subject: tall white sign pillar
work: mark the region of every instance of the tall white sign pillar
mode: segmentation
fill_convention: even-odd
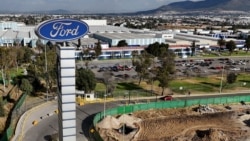
[[[75,92],[75,49],[76,48],[72,47],[57,46],[57,52],[58,72],[58,105],[59,115],[58,119],[59,125],[59,140],[62,141],[76,141],[76,113]]]
[[[64,46],[57,45],[57,60],[58,72],[57,70],[58,76],[58,102],[59,118],[58,116],[59,122],[59,141],[76,141],[76,114],[75,91],[75,48],[70,46]],[[88,25],[84,22],[79,20],[71,19],[54,19],[52,20],[44,21],[37,26],[35,30],[36,35],[40,38],[45,40],[58,42],[63,43],[74,40],[79,39],[88,33],[89,29]]]

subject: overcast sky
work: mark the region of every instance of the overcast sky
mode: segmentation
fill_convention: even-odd
[[[73,11],[95,12],[113,12],[117,13],[122,12],[134,12],[142,10],[147,10],[157,8],[163,5],[165,5],[174,2],[181,1],[185,1],[183,0],[0,0],[0,11],[21,11],[25,12],[30,11],[53,10],[61,9]],[[197,0],[191,0],[194,1],[199,1]]]

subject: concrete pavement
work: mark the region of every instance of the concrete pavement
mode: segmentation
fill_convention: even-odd
[[[38,125],[40,121],[48,117],[49,116],[53,116],[51,115],[56,114],[55,111],[56,109],[57,111],[57,102],[55,101],[49,101],[45,103],[44,103],[29,110],[24,113],[20,118],[17,124],[14,136],[12,137],[11,141],[22,141],[24,136],[29,129],[33,126],[36,126],[37,123]]]

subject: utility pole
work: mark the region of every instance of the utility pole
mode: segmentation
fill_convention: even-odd
[[[223,80],[224,68],[224,64],[223,66],[222,73],[220,86],[220,94],[222,91],[222,86]]]
[[[47,43],[45,46],[45,67],[46,81],[46,100],[48,103],[48,74],[47,61],[47,52],[46,54],[47,50],[46,47],[47,49]]]

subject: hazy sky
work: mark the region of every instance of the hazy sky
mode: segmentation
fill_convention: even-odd
[[[69,10],[70,10],[90,12],[117,12],[115,13],[122,12],[134,12],[142,10],[147,10],[157,8],[160,6],[168,4],[172,2],[183,1],[185,0],[0,0],[0,11],[25,11],[23,12],[30,11],[52,10],[62,9]],[[194,1],[200,1],[198,0],[191,0]]]

